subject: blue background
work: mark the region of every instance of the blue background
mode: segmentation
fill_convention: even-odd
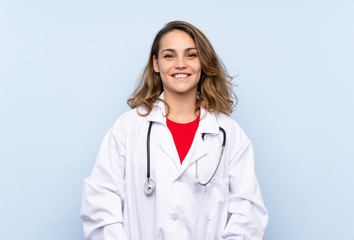
[[[205,1],[153,1],[149,3],[112,1],[0,1],[0,228],[0,239],[66,240],[83,238],[81,222],[79,217],[83,179],[90,174],[103,136],[118,116],[129,109],[125,101],[133,90],[139,75],[147,60],[150,47],[155,34],[168,21],[179,19],[188,21],[200,28],[209,38],[231,75],[237,76],[234,81],[239,104],[232,116],[239,122],[254,143],[256,170],[270,218],[265,240],[354,239],[354,174],[354,92],[354,1],[220,1],[216,3]]]

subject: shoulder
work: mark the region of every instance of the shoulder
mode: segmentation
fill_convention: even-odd
[[[124,113],[120,116],[119,117],[116,121],[117,122],[125,122],[138,121],[144,119],[144,116],[142,116],[138,113],[145,113],[143,109],[141,108],[134,108]]]
[[[250,141],[248,137],[241,126],[231,117],[225,114],[221,113],[215,113],[215,115],[219,124],[220,127],[224,128],[225,131],[229,137],[235,141],[240,142],[246,143],[250,143]]]
[[[221,127],[228,130],[233,131],[243,131],[240,125],[231,117],[225,114],[221,113],[215,113],[216,118],[220,126]]]
[[[136,108],[128,111],[119,116],[112,126],[112,131],[115,132],[124,132],[135,129],[133,128],[140,125],[145,121],[146,121],[146,117],[140,115],[139,113],[144,113],[143,110],[144,109]]]

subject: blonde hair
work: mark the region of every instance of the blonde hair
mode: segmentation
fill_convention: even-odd
[[[142,106],[147,110],[145,114],[139,114],[143,116],[150,114],[156,100],[160,100],[164,102],[167,110],[165,114],[168,114],[168,104],[158,97],[163,91],[163,87],[160,74],[154,71],[153,62],[153,56],[158,57],[161,37],[174,30],[179,30],[185,32],[194,40],[197,50],[201,66],[201,78],[198,84],[198,88],[199,96],[196,103],[196,112],[201,106],[210,112],[215,112],[230,115],[237,103],[237,97],[232,89],[233,84],[230,82],[233,78],[228,74],[224,65],[217,56],[211,44],[205,35],[198,29],[192,25],[183,21],[173,21],[166,24],[156,35],[152,45],[148,62],[144,70],[141,75],[140,80],[136,88],[128,99],[127,104],[132,108],[136,108]]]

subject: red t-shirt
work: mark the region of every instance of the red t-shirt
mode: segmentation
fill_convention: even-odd
[[[174,142],[179,156],[181,165],[183,161],[189,150],[191,146],[197,129],[199,125],[199,117],[194,120],[194,121],[187,123],[178,123],[174,122],[167,118],[167,126],[169,129],[173,137]]]

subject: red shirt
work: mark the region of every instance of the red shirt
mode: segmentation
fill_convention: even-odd
[[[174,142],[179,156],[181,165],[183,161],[189,150],[191,146],[197,129],[199,125],[199,117],[194,120],[194,121],[187,123],[178,123],[174,122],[167,118],[166,123],[167,121],[167,126],[169,129],[173,137]]]

